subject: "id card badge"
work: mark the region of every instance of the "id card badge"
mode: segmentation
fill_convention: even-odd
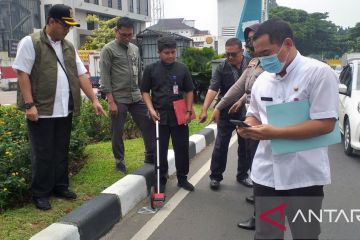
[[[174,84],[173,87],[173,94],[176,95],[179,93],[178,89],[178,85],[176,84]]]
[[[133,73],[133,75],[138,75],[138,67],[135,65],[133,65],[132,67]]]

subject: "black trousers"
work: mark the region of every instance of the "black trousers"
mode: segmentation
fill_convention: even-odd
[[[117,103],[118,111],[118,115],[111,115],[111,123],[112,145],[112,149],[113,153],[116,163],[124,162],[124,154],[125,152],[123,138],[123,134],[128,111],[130,113],[134,121],[141,131],[144,142],[145,148],[145,160],[151,162],[155,160],[156,144],[155,137],[154,124],[149,115],[148,111],[144,102],[140,101],[135,103],[129,104]]]
[[[168,164],[167,160],[169,141],[171,135],[171,137],[174,151],[175,155],[175,163],[177,174],[178,183],[187,180],[187,175],[189,171],[189,130],[187,125],[179,125],[171,127],[167,125],[159,125],[159,141],[160,169],[160,184],[166,184],[167,180]]]
[[[258,184],[254,182],[254,187],[256,219],[256,227],[255,238],[256,240],[265,239],[271,239],[276,240],[284,239],[284,231],[270,224],[259,217],[262,214],[283,204],[287,204],[284,208],[284,215],[287,217],[293,239],[305,239],[309,240],[314,239],[318,239],[321,232],[319,221],[304,222],[302,218],[297,216],[300,210],[306,217],[310,209],[317,214],[320,212],[324,195],[323,186],[315,186],[286,190],[279,190]],[[274,221],[284,225],[285,219],[279,220],[278,212],[276,213],[272,213],[269,217],[272,215]],[[294,218],[296,221],[293,222]]]
[[[212,155],[211,162],[210,171],[211,169],[210,179],[213,179],[219,181],[223,180],[223,173],[226,169],[228,150],[230,140],[232,136],[233,131],[236,129],[235,125],[230,122],[230,119],[235,119],[242,120],[241,113],[228,114],[228,107],[220,112],[220,118],[217,124],[218,133],[217,134]],[[238,151],[237,149],[238,156],[237,163],[238,161],[237,174],[237,179],[242,180],[248,177],[248,171],[251,167],[251,163],[250,158],[246,158],[246,144],[245,139],[237,135],[238,139]]]
[[[69,184],[68,171],[68,156],[72,122],[72,113],[68,117],[52,118],[39,118],[38,122],[27,120],[28,130],[32,154],[31,162],[32,168],[32,175],[31,188],[33,197],[49,197],[53,191],[62,191],[68,189]]]

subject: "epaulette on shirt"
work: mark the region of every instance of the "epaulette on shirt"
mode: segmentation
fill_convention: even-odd
[[[248,67],[249,68],[256,66],[258,62],[258,59],[256,58],[254,58],[249,62]]]

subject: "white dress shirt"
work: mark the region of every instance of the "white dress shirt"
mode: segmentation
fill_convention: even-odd
[[[247,116],[254,116],[264,124],[268,123],[266,111],[266,106],[270,104],[276,104],[300,100],[309,100],[310,106],[310,119],[338,118],[338,80],[333,70],[327,65],[319,61],[309,58],[303,56],[298,52],[295,58],[287,68],[286,75],[282,77],[278,75],[266,72],[262,73],[257,79],[254,84],[251,93],[251,100]],[[277,190],[285,190],[312,186],[329,184],[331,181],[327,147],[319,148],[293,153],[274,155],[272,153],[270,140],[261,140],[258,146],[252,165],[251,178],[255,183],[274,188]],[[272,101],[264,101],[264,97],[266,100],[272,99]]]
[[[53,112],[54,113],[50,116],[39,115],[39,118],[45,118],[64,117],[68,116],[69,112],[68,108],[69,94],[69,83],[65,73],[60,64],[57,61],[57,84]],[[31,37],[32,36],[25,36],[20,42],[18,46],[16,58],[12,66],[13,68],[24,72],[30,75],[33,65],[35,61],[35,51]],[[63,66],[65,67],[62,50],[61,41],[57,41],[55,42],[51,40],[50,36],[47,35],[51,44]],[[81,61],[77,53],[76,54],[76,61],[78,76],[85,74],[87,71],[84,65]]]

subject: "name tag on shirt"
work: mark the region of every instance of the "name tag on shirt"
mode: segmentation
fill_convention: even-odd
[[[269,97],[261,97],[261,101],[273,101],[273,98]]]

